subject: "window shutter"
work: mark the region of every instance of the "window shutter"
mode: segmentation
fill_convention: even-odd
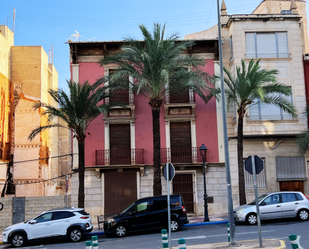
[[[252,104],[254,105],[250,105],[249,108],[249,116],[250,120],[260,120],[259,105],[260,104]],[[258,102],[258,99],[256,99],[255,98],[254,103]]]
[[[261,103],[261,115],[263,120],[281,120],[281,112],[280,107],[270,104]],[[274,96],[274,97],[279,94],[269,94],[269,96]]]
[[[277,57],[276,42],[276,37],[275,33],[257,33],[257,54],[258,58],[275,58]]]
[[[277,32],[278,46],[278,57],[282,57],[286,58],[289,57],[288,48],[288,43],[287,32]]]
[[[247,33],[245,34],[246,40],[246,57],[249,58],[256,58],[255,43],[255,33]]]
[[[283,119],[293,119],[292,115],[286,112],[285,112],[282,110]],[[284,98],[292,104],[292,96],[290,95],[288,96],[283,96]]]

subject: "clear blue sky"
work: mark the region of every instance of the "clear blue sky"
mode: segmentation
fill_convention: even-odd
[[[170,34],[177,31],[182,39],[187,34],[204,30],[209,28],[217,23],[217,0],[195,0],[191,1],[177,0],[113,0],[109,1],[105,0],[61,0],[63,1],[56,0],[52,1],[48,0],[2,0],[0,7],[0,24],[7,24],[12,31],[13,27],[13,9],[16,8],[15,36],[15,46],[22,45],[28,46],[35,45],[41,45],[47,53],[54,45],[54,64],[59,74],[59,87],[66,89],[66,80],[70,79],[69,62],[69,46],[65,43],[70,36],[77,30],[83,37],[97,41],[121,40],[126,36],[131,36],[138,39],[142,38],[138,28],[138,24],[143,24],[151,29],[154,22],[166,23],[166,33]],[[227,8],[228,14],[248,14],[252,12],[262,0],[225,0]],[[80,40],[85,40],[82,36]]]

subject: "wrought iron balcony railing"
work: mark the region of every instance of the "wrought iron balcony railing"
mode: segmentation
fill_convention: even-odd
[[[167,162],[176,163],[193,163],[202,162],[203,160],[198,147],[194,147],[190,148],[161,148],[161,163],[169,163]]]
[[[118,149],[114,149],[110,150],[96,150],[95,153],[95,164],[98,165],[105,165],[103,166],[112,165],[133,165],[144,164],[144,149],[130,149],[126,150]]]

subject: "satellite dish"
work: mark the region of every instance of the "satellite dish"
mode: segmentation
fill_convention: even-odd
[[[74,41],[80,41],[81,39],[81,38],[86,41],[89,41],[94,39],[97,37],[95,37],[88,39],[86,37],[82,36],[81,35],[77,30],[75,30],[75,34],[72,34],[68,37],[70,38],[65,40]]]

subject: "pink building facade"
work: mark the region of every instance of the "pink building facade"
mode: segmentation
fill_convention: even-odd
[[[147,99],[130,91],[116,92],[108,101],[122,101],[128,105],[127,110],[121,107],[112,109],[106,116],[100,116],[89,125],[85,148],[85,154],[86,174],[85,178],[86,194],[86,209],[93,215],[115,213],[119,212],[136,199],[152,195],[153,173],[152,113]],[[203,189],[202,158],[198,149],[203,143],[207,147],[206,172],[207,190],[210,214],[225,213],[225,201],[226,189],[222,188],[222,184],[225,180],[224,164],[220,163],[219,156],[220,146],[218,141],[219,133],[218,129],[217,104],[213,97],[207,104],[194,92],[189,91],[183,96],[166,96],[160,115],[161,145],[161,162],[163,167],[167,162],[172,162],[176,169],[176,175],[171,184],[171,190],[174,194],[179,193],[183,196],[189,213],[203,214]],[[112,53],[118,50],[122,42],[70,42],[71,66],[71,80],[78,82],[83,82],[87,80],[92,83],[103,76],[110,76],[117,67],[116,65],[99,66],[98,60],[107,54]],[[217,40],[199,40],[189,51],[184,51],[187,56],[197,56],[206,60],[203,70],[211,76],[215,74],[215,62],[218,58]],[[72,178],[72,205],[77,202],[78,178]],[[166,181],[162,176],[162,192],[166,194]],[[77,155],[74,160],[77,166]]]

